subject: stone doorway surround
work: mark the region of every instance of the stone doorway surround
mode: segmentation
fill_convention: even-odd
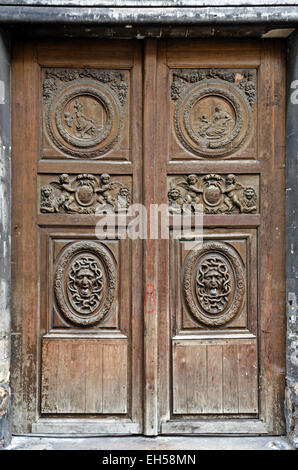
[[[298,449],[298,329],[297,306],[298,287],[297,276],[297,226],[298,176],[297,165],[298,143],[297,131],[298,113],[298,11],[295,0],[282,1],[246,0],[245,5],[239,0],[206,1],[182,0],[42,0],[35,2],[28,0],[8,0],[4,4],[0,2],[0,218],[0,396],[0,447],[9,445],[11,438],[11,409],[13,405],[11,398],[10,383],[10,360],[17,338],[11,337],[10,282],[10,233],[18,227],[11,227],[10,218],[11,185],[10,162],[11,145],[10,122],[10,42],[15,37],[59,37],[132,38],[142,39],[146,37],[181,38],[232,37],[271,38],[284,38],[287,43],[287,70],[286,189],[286,300],[285,311],[287,315],[286,357],[287,365],[285,392],[285,413],[288,438],[294,447]]]

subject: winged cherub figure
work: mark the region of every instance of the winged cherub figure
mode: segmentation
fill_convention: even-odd
[[[228,208],[228,211],[232,211],[233,207],[236,206],[239,210],[240,214],[244,212],[244,207],[238,196],[238,190],[244,189],[242,185],[236,182],[236,177],[232,174],[228,174],[226,177],[225,182],[226,186],[224,190],[223,188],[223,193],[227,195],[227,197],[225,197],[224,202]]]
[[[59,198],[59,205],[62,205],[66,211],[72,211],[71,205],[75,200],[73,193],[75,193],[76,189],[72,187],[72,183],[70,181],[69,175],[67,174],[61,174],[59,177],[59,182],[51,182],[50,184],[61,191],[61,194]]]

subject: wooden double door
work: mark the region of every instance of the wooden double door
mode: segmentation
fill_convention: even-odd
[[[12,69],[13,201],[13,336],[13,408],[15,433],[58,434],[252,434],[283,433],[283,397],[285,370],[284,227],[284,99],[285,73],[283,43],[276,41],[155,40],[141,41],[76,40],[57,42],[24,42],[15,44]],[[187,233],[176,230],[180,215],[188,214],[192,228],[203,211],[203,239],[189,248]],[[167,236],[152,236],[152,207],[166,207]],[[116,230],[105,239],[98,238],[98,223],[113,213]],[[136,216],[142,213],[147,222],[147,236],[136,228]],[[123,232],[123,214],[134,229],[135,237]]]

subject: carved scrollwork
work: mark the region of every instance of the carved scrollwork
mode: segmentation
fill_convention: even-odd
[[[190,71],[181,69],[183,70],[177,70],[173,72],[173,79],[171,87],[171,97],[173,101],[177,101],[190,84],[197,83],[203,80],[214,80],[218,79],[235,84],[246,94],[248,101],[251,106],[256,102],[256,86],[253,72],[249,70],[231,72],[219,69],[214,69],[194,70]]]
[[[104,71],[87,69],[82,69],[78,70],[74,69],[47,69],[45,72],[45,76],[43,84],[43,96],[46,103],[51,99],[58,89],[61,82],[66,83],[87,78],[106,84],[117,94],[121,105],[124,105],[126,101],[128,92],[128,85],[125,79],[123,72]]]
[[[113,72],[84,69],[80,70],[72,69],[46,69],[43,85],[43,93],[45,104],[45,111],[44,115],[45,125],[48,136],[59,150],[71,157],[88,158],[96,158],[107,152],[118,140],[122,124],[123,108],[127,99],[128,87],[123,72]]]
[[[54,275],[54,290],[57,303],[60,310],[64,317],[72,323],[81,326],[93,326],[103,321],[109,312],[115,296],[116,284],[117,279],[115,262],[112,256],[106,247],[99,243],[83,241],[73,243],[64,250],[58,261]]]
[[[209,174],[200,177],[194,174],[179,177],[171,181],[168,192],[169,212],[174,213],[187,212],[185,213],[199,212],[203,209],[206,214],[256,213],[258,210],[258,199],[256,189],[252,186],[244,186],[237,181],[237,177],[231,173],[224,176],[216,174]]]
[[[72,178],[67,174],[61,174],[57,181],[53,181],[41,187],[40,211],[43,213],[71,213],[88,214],[117,212],[126,211],[130,204],[131,195],[129,188],[117,180],[113,180],[111,176],[105,173],[98,178],[91,174],[80,174]],[[57,195],[53,194],[55,188]]]
[[[196,320],[205,325],[212,327],[216,327],[224,325],[231,321],[241,312],[244,302],[246,287],[245,277],[243,264],[239,255],[233,247],[226,243],[220,242],[206,242],[202,248],[191,252],[187,259],[184,272],[183,287],[185,300],[191,314]]]
[[[176,133],[181,143],[189,150],[196,153],[200,156],[212,158],[226,156],[239,148],[245,141],[250,129],[252,106],[255,101],[256,91],[253,72],[228,72],[217,70],[203,70],[190,72],[178,71],[173,72],[173,81],[171,87],[171,96],[175,104],[174,121]]]

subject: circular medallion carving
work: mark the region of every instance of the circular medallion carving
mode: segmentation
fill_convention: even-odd
[[[202,248],[191,252],[187,259],[184,274],[183,286],[186,303],[191,313],[196,320],[208,326],[222,326],[234,319],[241,310],[243,306],[245,294],[245,278],[243,264],[236,250],[228,244],[219,242],[206,242]]]
[[[60,150],[73,157],[90,158],[99,156],[109,150],[119,137],[121,118],[121,107],[118,99],[115,93],[109,88],[102,83],[98,84],[81,80],[75,82],[62,88],[58,94],[53,96],[46,113],[46,124],[48,133],[53,142]]]
[[[177,104],[175,114],[175,126],[178,137],[182,144],[191,151],[203,157],[222,157],[228,155],[237,149],[244,141],[247,136],[249,130],[251,115],[251,109],[249,104],[245,95],[236,85],[219,80],[204,80],[189,87],[186,92],[182,95]]]
[[[63,315],[74,324],[81,326],[92,326],[102,321],[107,315],[114,299],[116,287],[116,269],[114,260],[108,250],[104,245],[93,242],[75,242],[65,249],[57,264],[54,276],[54,289],[57,302]]]

